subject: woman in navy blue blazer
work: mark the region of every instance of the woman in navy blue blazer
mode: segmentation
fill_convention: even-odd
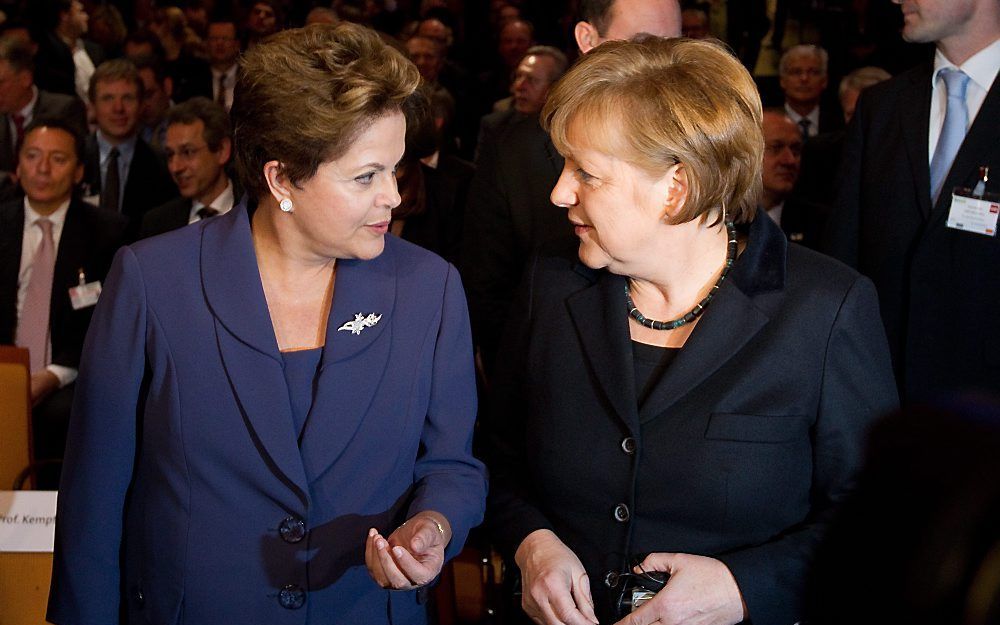
[[[604,42],[581,59],[553,89],[541,116],[566,164],[551,196],[565,210],[577,237],[566,250],[547,250],[531,264],[492,383],[490,525],[522,573],[524,609],[537,623],[581,625],[599,621],[605,624],[791,625],[802,618],[803,582],[814,550],[837,506],[850,491],[867,426],[898,401],[872,283],[842,264],[788,242],[766,214],[756,214],[764,146],[760,102],[753,80],[736,58],[717,44],[678,38]],[[670,574],[662,590],[644,571]],[[639,584],[657,593],[640,606]]]
[[[402,112],[420,79],[415,68],[370,31],[349,24],[286,31],[247,52],[243,60],[232,113],[238,169],[249,196],[229,213],[122,249],[115,260],[85,345],[60,495],[55,562],[48,618],[58,624],[172,623],[425,623],[426,588],[481,518],[485,495],[484,467],[470,455],[475,393],[467,311],[457,272],[440,258],[386,234],[398,197],[393,169],[403,154],[405,122]]]

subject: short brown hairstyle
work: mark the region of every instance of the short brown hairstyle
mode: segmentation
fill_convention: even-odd
[[[280,163],[284,174],[296,185],[311,178],[322,163],[341,158],[359,134],[384,115],[403,110],[404,103],[417,87],[420,77],[416,67],[400,53],[385,44],[375,32],[355,24],[345,22],[337,25],[316,24],[300,29],[282,31],[247,51],[241,59],[231,112],[237,168],[244,189],[257,200],[269,191],[262,172],[265,163],[275,160]]]
[[[101,82],[129,81],[134,83],[137,87],[137,95],[141,101],[144,97],[144,85],[135,64],[128,59],[120,58],[106,61],[97,66],[90,79],[88,90],[88,97],[91,102],[95,103],[97,84]]]
[[[582,123],[593,148],[626,161],[653,176],[662,176],[669,168],[681,162],[687,170],[688,193],[685,205],[671,223],[683,223],[699,218],[707,220],[715,209],[724,209],[727,218],[741,224],[752,220],[760,197],[763,147],[761,103],[755,84],[743,66],[718,43],[640,35],[629,41],[607,41],[582,57],[553,88],[540,116],[544,127],[550,132],[555,146],[562,154],[572,154],[571,127]],[[715,222],[722,218],[720,210]]]

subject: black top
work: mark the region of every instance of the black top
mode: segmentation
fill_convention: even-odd
[[[632,340],[632,347],[637,403],[641,407],[645,402],[650,393],[657,385],[664,373],[675,358],[681,348],[672,348],[650,345]]]
[[[321,347],[317,348],[281,352],[282,359],[284,364],[284,373],[291,403],[296,436],[300,438],[313,402],[318,367],[323,351]]]

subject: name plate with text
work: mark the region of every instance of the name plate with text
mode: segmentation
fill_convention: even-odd
[[[53,552],[57,491],[0,491],[0,552],[45,552],[49,553]]]

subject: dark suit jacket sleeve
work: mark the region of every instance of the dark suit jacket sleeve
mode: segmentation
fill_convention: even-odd
[[[855,113],[848,127],[837,176],[836,194],[832,210],[821,237],[819,250],[836,258],[857,269],[859,261],[859,245],[861,186],[865,137],[864,132],[868,116],[867,95],[863,91],[857,104]]]
[[[490,390],[490,402],[485,414],[486,439],[483,452],[490,469],[490,489],[487,501],[487,521],[492,536],[498,541],[501,551],[510,558],[527,535],[539,529],[549,529],[554,531],[554,527],[541,510],[532,503],[526,458],[525,440],[528,403],[524,394],[529,385],[526,366],[531,324],[531,296],[533,272],[529,269],[512,312],[510,321],[504,334],[503,347],[498,357],[497,372]]]
[[[882,415],[897,407],[898,400],[889,360],[888,346],[879,319],[877,298],[874,287],[867,278],[858,277],[846,295],[830,332],[821,380],[819,411],[811,434],[813,439],[812,514],[801,526],[776,537],[771,542],[719,556],[735,577],[748,608],[750,618],[756,623],[793,623],[802,612],[799,605],[811,556],[829,523],[832,510],[844,500],[852,488],[861,462],[862,446],[858,444],[865,436],[873,415]]]
[[[432,383],[428,412],[421,440],[423,449],[414,466],[415,490],[408,517],[425,510],[432,510],[443,514],[450,522],[453,534],[445,555],[449,558],[459,553],[470,529],[479,524],[483,517],[486,488],[483,465],[472,456],[472,417],[476,411],[476,395],[470,331],[464,295],[457,271],[449,265],[434,355]]]
[[[137,434],[137,408],[145,369],[146,299],[137,261],[130,248],[123,248],[117,255],[109,275],[104,293],[97,306],[85,344],[68,436],[59,494],[53,574],[47,619],[59,625],[119,622],[120,584],[120,552],[125,498],[132,476]]]
[[[521,250],[516,238],[509,200],[497,174],[497,160],[492,152],[498,149],[495,141],[489,141],[483,151],[469,190],[461,255],[463,277],[468,295],[474,340],[482,351],[486,366],[490,370],[498,347],[500,332],[508,313],[511,297],[515,292],[520,276]]]

